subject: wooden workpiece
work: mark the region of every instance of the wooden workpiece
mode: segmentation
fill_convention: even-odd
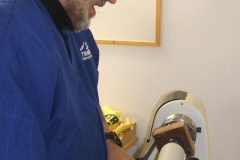
[[[193,156],[195,152],[195,148],[190,134],[187,126],[186,122],[182,121],[181,122],[177,122],[169,125],[158,128],[154,130],[153,134],[154,140],[155,138],[155,143],[159,151],[160,151],[163,146],[168,143],[171,139],[175,139],[179,141],[187,156]]]

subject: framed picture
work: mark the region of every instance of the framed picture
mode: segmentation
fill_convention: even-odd
[[[97,12],[95,16],[91,21],[90,28],[98,44],[116,44],[131,45],[160,46],[160,21],[161,23],[160,15],[160,11],[161,7],[160,0],[117,0],[116,4],[113,5],[108,3],[103,7],[95,7],[96,11]]]

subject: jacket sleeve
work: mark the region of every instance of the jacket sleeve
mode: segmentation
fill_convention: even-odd
[[[0,153],[1,159],[8,159],[10,160],[15,159],[22,160],[35,159],[40,160],[45,159],[46,150],[45,147],[43,134],[46,130],[45,126],[51,111],[52,98],[54,90],[54,83],[56,76],[54,69],[50,69],[52,64],[49,61],[46,56],[42,55],[43,49],[38,50],[39,46],[35,45],[31,40],[25,40],[28,38],[21,38],[11,34],[2,35],[5,33],[0,32],[0,77]]]

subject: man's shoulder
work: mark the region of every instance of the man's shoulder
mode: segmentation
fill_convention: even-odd
[[[35,4],[34,1],[26,2],[24,2],[24,0],[19,1],[15,0],[7,0],[9,1],[4,0],[0,0],[0,13],[1,17],[0,22],[1,25],[9,25],[16,24],[23,21],[28,17],[32,16],[35,14],[31,11],[34,9],[34,5],[35,7],[37,6],[33,4]],[[29,9],[30,8],[32,9]],[[13,23],[14,22],[16,23]]]
[[[0,0],[0,16],[1,14],[0,23],[0,30],[10,33],[15,33],[20,36],[24,36],[25,37],[32,34],[32,33],[37,34],[42,34],[44,33],[40,33],[45,30],[46,18],[49,18],[44,12],[42,5],[40,1],[41,0],[30,0],[32,1],[24,0]]]
[[[29,62],[34,63],[39,61],[41,56],[43,60],[46,59],[52,62],[51,63],[55,62],[55,54],[51,54],[55,52],[54,41],[56,38],[53,40],[52,36],[56,36],[57,30],[49,15],[43,7],[40,0],[0,0],[0,45],[0,55],[2,59],[7,57],[12,59],[22,56],[29,59]]]
[[[7,28],[7,25],[8,27],[10,20],[11,22],[11,17],[14,16],[14,0],[4,1],[5,0],[0,0],[0,16],[1,14],[0,23],[0,29]]]

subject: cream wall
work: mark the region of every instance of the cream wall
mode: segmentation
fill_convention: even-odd
[[[235,160],[240,160],[240,126],[239,122],[240,118],[240,51],[240,0],[234,0],[230,1],[222,0],[162,0],[161,23],[161,47],[103,45],[99,45],[101,55],[99,69],[99,88],[100,102],[102,106],[109,104],[115,109],[121,111],[123,117],[128,117],[137,122],[137,133],[139,140],[137,144],[129,150],[132,155],[139,146],[145,137],[148,123],[152,109],[162,95],[169,91],[177,89],[186,91],[192,93],[202,100],[206,108],[209,122],[210,146],[210,154],[211,160],[224,160],[228,159]],[[143,17],[143,21],[148,17]]]

